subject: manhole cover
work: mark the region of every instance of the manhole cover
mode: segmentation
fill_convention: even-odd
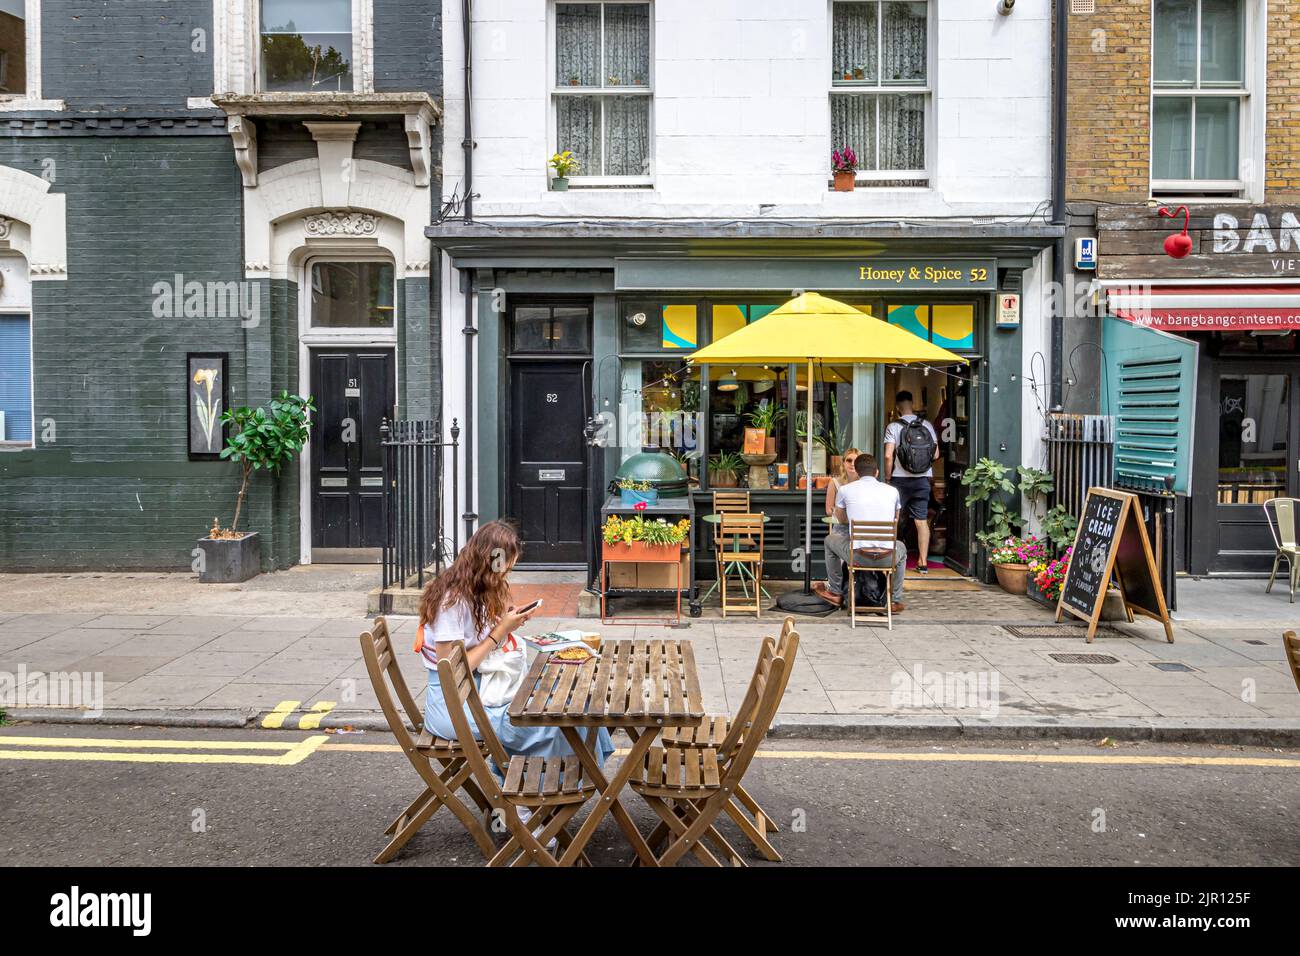
[[[1243,642],[1245,643],[1258,646],[1267,646],[1268,642],[1262,640],[1254,639],[1248,639]]]
[[[1195,669],[1185,664],[1176,662],[1167,662],[1162,661],[1158,662],[1148,662],[1155,668],[1163,671],[1184,672],[1191,672]]]
[[[1087,625],[1059,624],[1047,625],[1002,625],[1007,632],[1016,638],[1059,638],[1078,639],[1086,636]],[[1121,636],[1112,628],[1102,626],[1097,628],[1096,637],[1102,637]]]
[[[1047,656],[1060,663],[1073,664],[1111,664],[1120,663],[1119,659],[1110,655],[1102,654],[1076,653],[1052,653]]]

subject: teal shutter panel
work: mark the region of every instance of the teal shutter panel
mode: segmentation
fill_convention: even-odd
[[[32,436],[31,319],[25,315],[0,315],[0,413],[3,413],[4,429],[0,437],[7,441],[31,442]]]
[[[1115,438],[1113,483],[1117,489],[1163,494],[1167,475],[1174,477],[1173,492],[1183,495],[1190,493],[1195,391],[1198,353],[1198,343],[1161,331],[1141,327],[1121,318],[1107,317],[1103,321],[1106,413],[1115,418]]]

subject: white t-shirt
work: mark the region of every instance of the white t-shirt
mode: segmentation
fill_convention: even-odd
[[[933,468],[929,467],[923,472],[913,473],[904,468],[898,456],[898,450],[904,423],[916,420],[918,416],[910,414],[904,416],[888,425],[884,437],[884,444],[894,446],[893,469],[893,477],[933,477]],[[938,439],[934,428],[929,421],[922,420],[922,424],[929,432],[936,449],[938,448]]]
[[[857,480],[841,487],[836,498],[836,507],[844,509],[849,521],[893,522],[900,508],[900,497],[897,489],[870,476],[862,476]],[[854,549],[893,547],[893,541],[881,539],[856,539],[852,542]]]
[[[478,634],[474,632],[472,615],[468,603],[460,601],[440,611],[432,625],[428,624],[424,625],[424,651],[421,655],[427,668],[437,670],[436,647],[437,642],[459,641],[464,642],[466,651],[485,641],[491,628],[485,626]]]

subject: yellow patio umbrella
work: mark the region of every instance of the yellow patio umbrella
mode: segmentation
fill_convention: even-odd
[[[885,321],[869,315],[852,306],[814,292],[805,292],[754,322],[693,354],[691,363],[733,365],[770,363],[807,364],[809,382],[814,381],[813,362],[818,361],[839,364],[940,364],[967,363],[965,359]],[[812,480],[812,440],[804,445],[806,488],[805,591],[809,590],[811,574]],[[813,389],[807,390],[808,422],[814,421],[812,409]]]

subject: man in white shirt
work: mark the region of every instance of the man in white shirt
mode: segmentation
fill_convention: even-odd
[[[917,573],[928,574],[928,554],[930,535],[928,516],[933,471],[932,462],[940,458],[937,435],[931,423],[914,414],[912,393],[905,390],[896,395],[897,418],[887,428],[884,438],[885,476],[888,482],[899,491],[903,511],[913,519],[916,529],[918,550]]]
[[[850,547],[858,551],[856,566],[882,569],[893,568],[891,604],[893,613],[901,613],[905,608],[902,599],[907,551],[901,541],[858,539],[850,544],[849,535],[832,533],[825,538],[825,557],[828,581],[814,583],[814,592],[834,606],[841,606],[845,600],[844,563],[850,560]],[[900,511],[899,493],[895,488],[878,480],[878,465],[873,455],[860,454],[854,464],[859,480],[841,486],[836,498],[835,509],[836,521],[847,526],[850,521],[896,522]]]

